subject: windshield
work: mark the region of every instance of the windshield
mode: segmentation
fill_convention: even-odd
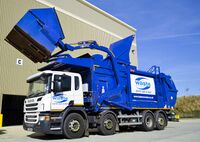
[[[27,97],[36,97],[44,95],[49,92],[50,88],[51,77],[50,75],[46,76],[48,75],[44,75],[40,76],[36,78],[29,82],[29,96]]]

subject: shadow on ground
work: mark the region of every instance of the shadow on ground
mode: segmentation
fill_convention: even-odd
[[[5,134],[6,134],[6,130],[0,130],[0,135]]]
[[[61,135],[54,135],[46,134],[34,133],[27,136],[35,139],[46,140],[54,140],[61,139],[65,139],[65,137]]]
[[[66,138],[62,135],[57,135],[47,134],[33,133],[34,134],[26,135],[29,137],[34,139],[43,140],[59,140],[64,139]],[[89,134],[92,135],[98,135],[98,131],[95,129],[91,129],[90,131],[89,129]]]
[[[55,135],[47,134],[33,133],[34,134],[26,135],[29,137],[34,139],[43,140],[59,140],[64,139],[66,138],[62,135]],[[133,133],[135,131],[140,131],[138,128],[126,127],[123,128],[122,129],[121,127],[120,132],[116,132],[119,133]],[[90,129],[89,132],[90,137],[92,135],[97,135],[102,136],[98,134],[98,130],[96,129]]]
[[[34,133],[27,136],[30,137],[34,139],[43,140],[56,140],[67,139],[62,135],[54,135],[46,134]],[[145,131],[138,127],[120,127],[120,131],[119,132],[116,132],[116,136],[117,134],[118,133],[130,133],[139,132],[143,132]],[[96,135],[101,136],[101,135],[99,134],[97,129],[89,129],[89,133],[90,137],[92,135]],[[172,129],[175,127],[167,127]],[[161,131],[159,130],[153,130],[156,131]],[[104,136],[102,136],[102,137],[106,137]],[[86,135],[85,137],[87,137]]]

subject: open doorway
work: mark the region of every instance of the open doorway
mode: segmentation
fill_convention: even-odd
[[[3,126],[19,125],[23,124],[23,110],[24,100],[26,97],[26,96],[10,95],[4,94],[3,97],[2,106],[3,122]]]

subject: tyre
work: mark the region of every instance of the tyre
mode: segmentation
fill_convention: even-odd
[[[147,131],[152,131],[154,129],[155,123],[155,119],[152,113],[148,111],[145,111],[143,114],[143,118],[142,127],[141,125],[142,130]]]
[[[165,116],[162,112],[156,112],[156,129],[159,130],[163,130],[167,125],[167,120]]]
[[[116,122],[117,124],[115,116],[111,114],[108,113],[102,116],[101,117],[99,120],[99,124],[97,128],[98,128],[99,133],[102,135],[111,135],[115,133],[116,127]]]
[[[64,121],[63,129],[63,133],[66,138],[71,139],[75,138],[79,138],[83,136],[85,130],[85,126],[84,122],[85,122],[83,118],[80,114],[75,113],[71,113],[68,115],[67,116]]]

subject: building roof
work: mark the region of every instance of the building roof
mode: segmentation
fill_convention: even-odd
[[[135,28],[131,26],[119,19],[113,16],[107,12],[101,9],[90,3],[85,0],[78,0],[78,1],[91,8],[96,11],[109,18],[113,20],[126,27],[129,29],[134,31],[135,33],[136,31],[136,29]]]
[[[76,19],[100,30],[110,34],[118,38],[119,39],[121,39],[129,35],[134,34],[135,34],[136,30],[136,29],[122,21],[108,13],[95,6],[88,2],[84,0],[39,0],[35,0],[41,3],[50,7],[55,7],[56,10],[68,15]]]

